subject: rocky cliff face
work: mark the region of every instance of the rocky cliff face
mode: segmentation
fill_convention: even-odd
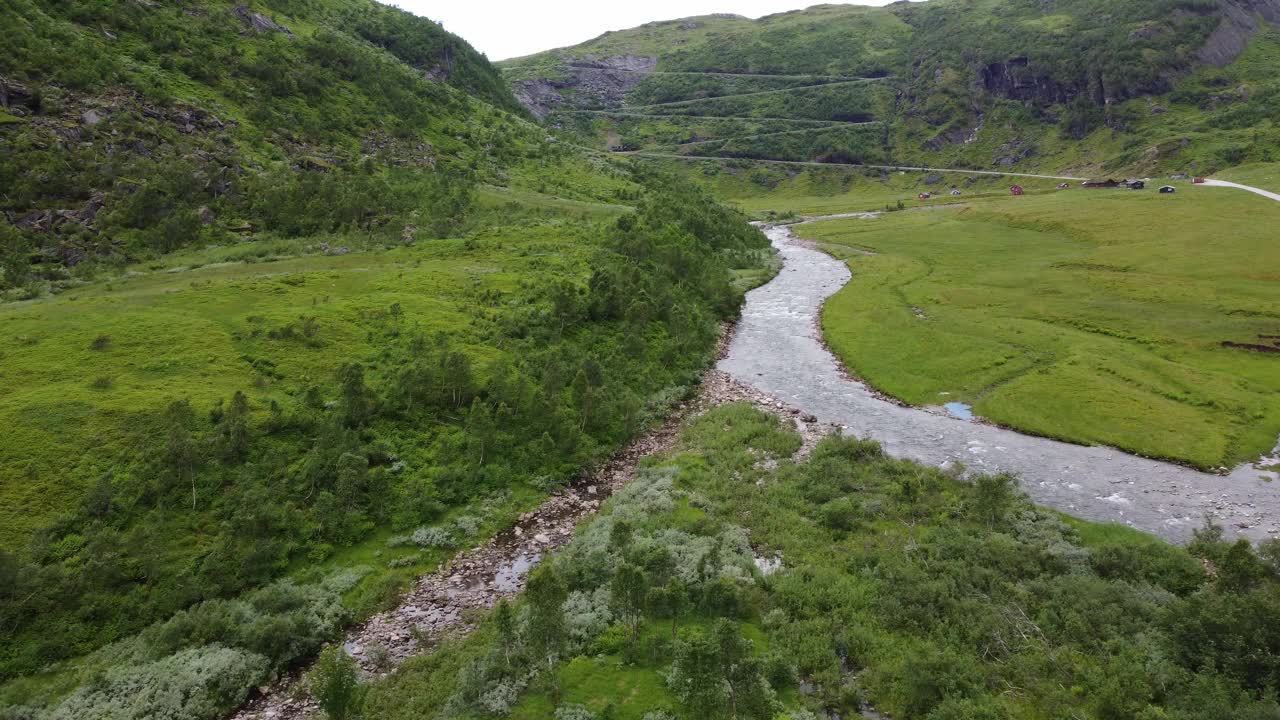
[[[574,108],[591,109],[613,109],[621,106],[626,95],[657,66],[657,58],[648,56],[618,55],[605,57],[591,57],[569,62],[563,67],[564,77],[559,79],[540,78],[513,82],[513,90],[520,103],[540,120],[556,107],[567,102],[566,96],[572,96]]]
[[[1280,0],[1223,0],[1223,19],[1199,52],[1199,59],[1222,68],[1236,59],[1245,49],[1252,38],[1261,29],[1263,21],[1280,27]]]
[[[1098,105],[1166,91],[1168,83],[1157,81],[1119,91],[1110,91],[1100,77],[1090,74],[1088,68],[1080,68],[1080,79],[1075,82],[1062,82],[1049,77],[1047,68],[1037,68],[1027,57],[1016,57],[1005,61],[992,63],[977,70],[977,83],[987,92],[1000,97],[1045,106],[1069,102],[1083,94]],[[1221,0],[1219,23],[1196,55],[1199,61],[1221,67],[1228,65],[1241,55],[1253,38],[1267,23],[1280,27],[1280,0]],[[1134,38],[1147,39],[1168,31],[1157,25],[1151,25],[1135,31],[1130,35]]]
[[[1060,83],[1038,73],[1026,57],[1018,57],[1007,61],[990,64],[978,70],[978,81],[987,92],[1009,99],[1046,105],[1068,102],[1080,93],[1078,88]]]

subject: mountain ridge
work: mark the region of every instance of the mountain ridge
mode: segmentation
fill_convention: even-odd
[[[826,94],[827,120],[850,101],[821,88],[829,77],[882,77],[890,90],[854,109],[886,124],[885,138],[826,142],[814,147],[733,156],[809,161],[826,157],[892,163],[1049,169],[1206,169],[1268,159],[1278,147],[1268,118],[1278,107],[1275,76],[1244,62],[1251,54],[1270,54],[1277,41],[1280,5],[1276,0],[1151,0],[1122,4],[1091,0],[1030,3],[1019,0],[933,0],[922,3],[896,3],[882,8],[824,5],[748,20],[703,16],[655,23],[604,35],[577,46],[498,63],[527,108],[543,119],[562,111],[597,113],[596,124],[552,117],[551,123],[581,136],[601,138],[614,131],[628,148],[667,146],[661,135],[678,136],[689,117],[646,128],[608,120],[608,111],[631,111],[657,96],[709,103],[713,97],[743,99],[731,111],[716,114],[751,119],[780,116],[746,100],[751,92],[794,79],[781,93]],[[1221,146],[1192,158],[1166,145],[1191,126]],[[1127,141],[1144,142],[1159,156],[1152,162],[1126,148]],[[1232,100],[1215,90],[1231,83],[1240,90]],[[1257,130],[1257,141],[1238,130]],[[1205,107],[1213,112],[1202,118],[1195,113]],[[725,139],[749,134],[722,132]],[[798,84],[807,76],[813,89]]]

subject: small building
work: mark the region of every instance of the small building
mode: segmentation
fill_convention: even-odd
[[[1196,177],[1193,181],[1194,184],[1204,184],[1205,182],[1205,178],[1203,177]]]
[[[921,193],[918,195],[918,199],[923,200],[927,200],[931,198],[931,194],[929,193]]]
[[[952,189],[949,193],[953,196],[958,196],[962,195],[962,191],[958,189]]]
[[[1108,179],[1100,181],[1088,180],[1082,182],[1082,187],[1087,188],[1114,188],[1119,186],[1120,182],[1113,179]]]
[[[1024,193],[1024,188],[1019,185],[1014,185],[1010,188],[1012,195],[1017,196],[1022,196]]]
[[[1124,187],[1125,186],[1132,190],[1141,190],[1145,188],[1145,181],[1141,180],[1131,180],[1124,183]]]
[[[1167,185],[1159,188],[1159,194],[1172,194],[1176,192],[1176,187]]]
[[[1069,188],[1069,184],[1065,182],[1057,184],[1056,188],[1061,190],[1062,189],[1067,189]]]

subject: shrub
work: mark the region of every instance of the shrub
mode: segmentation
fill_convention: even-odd
[[[861,520],[861,505],[850,498],[845,497],[833,500],[824,504],[820,509],[821,518],[824,525],[834,530],[847,532],[856,528]]]
[[[508,715],[519,699],[520,687],[511,681],[503,681],[496,684],[483,693],[479,700],[480,706],[491,714],[502,716]]]
[[[425,527],[414,531],[411,537],[412,543],[422,548],[435,547],[446,547],[452,544],[453,539],[449,532],[441,528],[435,527]]]
[[[608,628],[613,619],[613,614],[610,610],[610,593],[608,587],[600,587],[591,592],[575,591],[570,593],[564,605],[565,620],[570,637],[575,643],[585,643],[598,636]]]
[[[597,720],[598,715],[581,705],[573,704],[558,707],[555,711],[554,716],[555,720]]]
[[[314,668],[308,676],[309,691],[330,720],[347,720],[361,717],[367,688],[360,683],[358,666],[353,659],[337,646],[330,646],[322,652]]]
[[[478,534],[481,526],[481,520],[473,516],[465,515],[457,517],[454,521],[454,526],[463,537],[472,537]]]
[[[57,706],[49,715],[50,720],[81,720],[85,718],[147,718],[151,720],[204,720],[225,715],[243,701],[251,687],[265,680],[270,664],[267,658],[243,650],[211,645],[185,650],[157,661],[141,665],[123,664],[108,670],[102,682],[85,686]]]

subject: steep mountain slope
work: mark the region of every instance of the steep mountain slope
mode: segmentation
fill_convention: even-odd
[[[657,23],[606,35],[581,45],[502,63],[523,104],[555,125],[622,149],[665,149],[691,154],[802,160],[955,164],[967,167],[1201,169],[1269,159],[1278,147],[1275,125],[1280,83],[1257,59],[1280,49],[1280,4],[1274,0],[1144,0],[1122,3],[1105,0],[935,0],[874,8],[830,4],[753,20],[716,15]],[[799,121],[827,120],[824,127]]]
[[[149,1],[42,3],[8,0],[0,11],[12,31],[0,53],[0,205],[7,221],[0,223],[1,290],[42,280],[57,282],[85,275],[99,263],[118,263],[166,252],[197,241],[224,242],[259,230],[294,235],[354,226],[366,229],[386,225],[425,195],[438,200],[420,225],[446,224],[456,196],[405,176],[405,169],[430,168],[492,180],[497,166],[544,150],[541,132],[504,112],[520,110],[493,67],[469,46],[428,20],[372,2],[278,0],[250,5],[217,1],[163,4]]]
[[[1008,476],[959,481],[949,473],[890,458],[874,443],[837,435],[816,442],[814,424],[803,441],[792,422],[738,403],[713,409],[687,424],[673,453],[657,457],[559,552],[535,570],[520,601],[488,615],[474,633],[372,685],[366,707],[368,716],[394,720],[442,717],[583,720],[801,720],[892,717],[907,720],[1039,720],[1043,718],[1271,718],[1280,710],[1275,701],[1280,585],[1273,554],[1253,554],[1247,542],[1224,543],[1220,529],[1203,531],[1188,550],[1125,529],[1065,519],[1016,497]]]
[[[0,259],[0,425],[0,717],[222,717],[256,687],[305,660],[345,625],[390,602],[412,579],[464,547],[481,542],[667,411],[709,359],[722,323],[764,268],[766,241],[739,216],[677,180],[554,141],[524,114],[484,57],[430,21],[365,0],[37,2],[5,0],[0,13],[11,31],[0,51]]]

